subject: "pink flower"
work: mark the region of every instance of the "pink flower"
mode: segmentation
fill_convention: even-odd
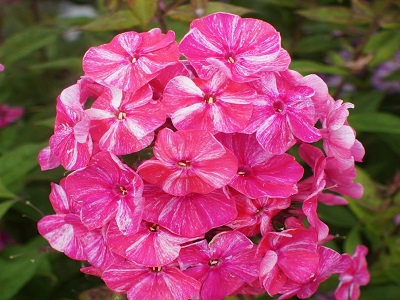
[[[167,193],[177,196],[184,196],[190,193],[198,193],[205,194],[219,188],[223,187],[229,183],[237,170],[237,161],[233,154],[220,143],[208,132],[197,130],[187,130],[175,132],[169,129],[162,129],[159,133],[153,150],[155,158],[145,161],[139,166],[138,171],[144,180],[162,188]]]
[[[146,221],[142,221],[138,230],[136,233],[125,235],[122,234],[114,222],[109,225],[107,231],[107,243],[109,248],[114,252],[136,263],[149,267],[166,265],[174,261],[178,256],[181,249],[181,244],[185,243],[193,239],[185,237],[179,236],[169,231],[158,224]]]
[[[90,121],[83,108],[86,98],[90,96],[90,91],[86,91],[85,81],[77,81],[79,82],[63,90],[57,100],[56,112],[57,111],[54,133],[51,137],[49,143],[49,147],[44,148],[40,153],[38,158],[40,166],[44,170],[55,168],[60,164],[67,170],[75,170],[86,166],[92,154],[93,148],[93,144],[92,139],[89,133],[90,125]]]
[[[186,56],[196,71],[200,78],[206,79],[209,78],[218,70],[222,71],[227,77],[237,82],[244,82],[253,80],[259,77],[260,71],[275,71],[287,69],[290,62],[290,58],[286,51],[281,48],[280,43],[280,35],[270,24],[256,19],[246,18],[227,13],[215,13],[193,21],[190,26],[190,30],[182,40],[180,44],[179,48],[183,55]]]
[[[303,169],[299,163],[295,161],[294,157],[288,154],[272,155],[265,151],[259,144],[255,135],[237,134],[218,134],[216,137],[223,145],[234,153],[238,161],[238,170],[228,185],[250,198],[269,197],[280,197],[285,198],[297,193],[297,183],[303,175]]]
[[[145,85],[134,93],[126,92],[116,88],[107,89],[93,104],[91,108],[86,111],[91,121],[91,132],[95,141],[99,143],[100,150],[108,151],[117,155],[131,154],[140,150],[146,147],[152,142],[154,134],[154,130],[160,126],[165,122],[166,115],[158,103],[153,103],[152,98],[153,94],[149,85]]]
[[[179,54],[174,32],[170,31],[166,34],[162,34],[160,29],[156,28],[146,32],[141,33],[133,32],[127,32],[119,34],[113,38],[111,42],[97,47],[90,48],[86,53],[83,59],[83,68],[87,76],[104,85],[117,88],[126,91],[134,92],[157,76],[158,73],[167,66],[178,62]]]
[[[128,299],[132,300],[136,299],[157,300],[186,300],[190,298],[196,298],[199,292],[200,284],[197,280],[183,273],[176,267],[172,265],[163,266],[147,267],[128,261],[113,265],[103,273],[102,278],[110,289],[118,293],[127,293]]]
[[[287,208],[290,206],[291,202],[290,198],[274,198],[262,197],[254,199],[249,198],[237,192],[232,191],[237,206],[238,214],[234,220],[227,225],[230,227],[243,233],[247,236],[254,236],[261,232],[262,236],[272,230],[271,218],[282,210]]]
[[[234,219],[237,213],[234,198],[226,194],[222,189],[218,189],[206,194],[191,193],[184,196],[176,196],[166,193],[156,186],[147,184],[144,189],[143,195],[146,200],[145,205],[144,213],[146,220],[162,225],[172,232],[181,236],[188,237],[194,237],[203,235],[208,231],[212,229],[226,224]]]
[[[3,72],[5,69],[4,65],[0,64],[0,72]]]
[[[90,230],[102,227],[111,220],[115,219],[120,230],[125,233],[133,233],[138,230],[142,216],[143,202],[142,196],[143,184],[142,180],[134,171],[124,164],[115,156],[109,153],[104,152],[100,152],[93,157],[87,167],[76,171],[68,175],[66,179],[66,190],[72,200],[82,204],[81,215],[82,223]]]
[[[285,73],[280,74],[276,73],[264,73],[261,79],[252,83],[259,93],[260,100],[254,101],[253,114],[249,121],[248,126],[243,132],[249,134],[255,132],[258,141],[267,152],[274,154],[281,154],[286,151],[296,143],[297,139],[309,143],[315,142],[320,139],[320,135],[318,131],[314,126],[316,119],[314,105],[311,98],[314,94],[314,90],[308,86],[294,85],[285,78]]]
[[[220,299],[229,295],[240,287],[245,283],[251,283],[257,278],[258,274],[259,259],[255,255],[255,246],[246,236],[239,232],[233,231],[228,231],[216,234],[209,244],[204,240],[195,243],[186,247],[182,248],[178,259],[181,269],[183,269],[185,274],[190,276],[198,280],[202,283],[200,294],[202,299],[207,300]]]
[[[316,232],[312,230],[300,228],[288,229],[281,232],[271,232],[264,235],[258,247],[258,254],[263,256],[260,267],[260,279],[262,284],[270,296],[280,292],[288,280],[301,284],[305,283],[316,274],[319,263],[318,242]]]
[[[80,208],[78,203],[74,203],[66,194],[64,188],[65,180],[62,180],[59,185],[52,183],[52,188],[50,196],[50,200],[54,209],[56,214],[43,217],[38,223],[38,231],[49,243],[51,247],[61,252],[73,259],[80,260],[85,260],[86,256],[83,250],[82,236],[88,231],[82,224],[79,215]]]
[[[342,166],[335,157],[325,157],[322,151],[318,148],[314,146],[306,144],[302,144],[299,148],[299,154],[307,164],[313,168],[315,173],[324,172],[325,178],[324,177],[326,187],[335,192],[349,196],[353,198],[361,198],[364,190],[361,184],[353,181],[356,176],[356,171],[354,164],[347,168]],[[335,204],[343,202],[336,199],[335,202],[328,202],[328,204]]]
[[[317,290],[320,284],[325,281],[333,274],[337,274],[341,273],[348,268],[348,265],[352,263],[349,254],[340,254],[333,250],[326,247],[320,246],[318,247],[319,257],[319,265],[316,274],[310,278],[308,282],[303,284],[296,283],[290,280],[287,282],[280,292],[282,295],[278,298],[279,300],[291,298],[295,295],[301,299],[307,299],[311,297]]]
[[[23,115],[24,111],[25,110],[21,107],[17,106],[12,107],[5,104],[0,104],[0,128],[1,128],[5,127],[19,119]]]
[[[213,133],[222,132],[231,133],[243,130],[251,116],[252,110],[252,101],[256,96],[256,92],[245,84],[236,83],[230,80],[221,72],[216,72],[209,80],[195,79],[191,79],[187,77],[181,76],[176,77],[170,81],[165,89],[163,103],[175,127],[180,130],[191,129],[199,129],[209,131]]]
[[[367,267],[367,263],[365,257],[368,252],[368,248],[364,246],[360,245],[356,247],[353,257],[352,255],[352,262],[347,270],[340,274],[340,283],[338,287],[335,292],[335,296],[337,300],[357,300],[360,295],[360,286],[364,286],[368,284],[370,279],[370,275]]]

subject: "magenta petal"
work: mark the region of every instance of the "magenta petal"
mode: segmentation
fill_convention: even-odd
[[[202,235],[209,230],[216,227],[224,225],[234,219],[236,215],[236,208],[234,199],[225,195],[220,189],[207,194],[191,194],[184,196],[175,196],[167,194],[156,187],[149,185],[145,187],[144,196],[146,200],[146,211],[153,215],[154,213],[153,221],[167,228],[173,232],[181,236],[194,237]]]
[[[106,283],[108,287],[118,293],[127,293],[129,299],[170,300],[180,300],[198,297],[200,287],[200,283],[196,280],[182,273],[178,268],[170,266],[165,266],[153,269],[141,266],[131,262],[126,262],[128,263],[115,265],[111,267],[103,273],[102,278]]]
[[[85,253],[84,255],[82,244],[74,229],[74,225],[70,222],[66,222],[66,215],[59,214],[61,215],[54,215],[46,216],[39,221],[38,226],[38,230],[41,235],[48,241],[52,248],[65,253],[69,257],[76,260],[85,260],[86,258]],[[79,223],[79,217],[75,215],[71,215],[70,218],[76,219],[75,222]]]

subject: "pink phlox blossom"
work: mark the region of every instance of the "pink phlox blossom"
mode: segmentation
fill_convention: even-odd
[[[227,148],[233,152],[237,158],[238,162],[238,170],[228,185],[250,198],[269,197],[277,197],[286,198],[298,192],[297,183],[303,175],[303,167],[296,161],[294,157],[288,154],[272,155],[266,152],[259,144],[256,138],[255,134],[250,135],[236,133],[238,134],[220,134],[216,135],[217,139]]]
[[[316,274],[319,263],[318,242],[317,234],[314,230],[302,228],[297,228],[293,229],[289,229],[279,232],[270,232],[264,235],[258,247],[258,254],[263,256],[260,267],[260,281],[270,296],[274,295],[280,292],[287,282],[291,280],[297,283],[302,284],[306,283]]]
[[[182,40],[179,46],[180,51],[189,61],[196,71],[200,78],[209,78],[218,70],[222,71],[225,75],[234,81],[239,82],[244,82],[253,80],[259,77],[260,71],[277,71],[287,69],[290,62],[290,58],[287,52],[280,46],[280,34],[269,24],[262,21],[250,18],[242,18],[239,16],[227,13],[215,13],[193,21],[190,26],[190,30]]]
[[[92,269],[96,270],[95,276],[101,277],[101,274],[109,267],[114,264],[125,261],[125,258],[112,251],[112,248],[107,246],[106,240],[106,236],[108,224],[100,228],[94,229],[88,232],[82,236],[82,242],[84,246],[84,252],[87,260],[91,265]]]
[[[314,105],[315,110],[315,114],[314,121],[316,121],[320,118],[326,116],[331,102],[333,100],[329,94],[328,87],[326,83],[319,76],[315,74],[311,74],[306,76],[302,76],[301,74],[296,71],[292,70],[288,70],[281,73],[290,84],[302,86],[307,86],[313,89],[315,93],[311,98]]]
[[[255,255],[255,245],[242,233],[235,231],[226,231],[215,235],[209,244],[205,239],[182,248],[178,260],[180,266],[184,273],[198,280],[202,283],[200,294],[202,299],[206,300],[221,299],[229,295],[239,288],[245,283],[251,283],[257,278],[259,269],[259,259]]]
[[[347,168],[354,164],[354,160],[351,149],[355,143],[355,132],[346,122],[349,114],[348,109],[350,108],[354,108],[354,105],[350,103],[344,103],[341,99],[336,101],[332,101],[327,112],[322,120],[322,127],[320,131],[322,136],[323,144],[323,149],[328,157],[335,157],[341,165],[341,168]]]
[[[0,64],[0,72],[3,72],[5,69],[4,65]]]
[[[0,128],[1,128],[5,127],[21,118],[24,113],[24,111],[23,107],[17,106],[9,106],[5,104],[0,104]]]
[[[165,122],[166,114],[159,104],[152,99],[153,95],[150,85],[145,85],[134,93],[126,92],[116,88],[106,89],[104,93],[94,102],[91,108],[86,111],[91,121],[91,131],[94,141],[98,142],[101,150],[111,152],[117,155],[131,154],[145,148],[152,142],[154,135],[154,131]]]
[[[242,285],[239,289],[232,293],[231,292],[231,296],[242,295],[261,295],[265,293],[265,291],[264,287],[262,287],[258,278],[252,282],[248,283],[247,282]]]
[[[368,284],[370,279],[370,275],[367,266],[366,256],[368,252],[368,248],[362,245],[356,247],[353,257],[352,255],[352,261],[348,268],[344,272],[340,274],[340,283],[338,287],[335,292],[335,298],[338,300],[355,300],[359,299],[360,293],[360,286],[364,286]]]
[[[66,179],[66,190],[72,200],[82,204],[81,215],[82,223],[90,230],[102,227],[110,221],[115,219],[120,230],[126,234],[136,232],[139,227],[143,211],[143,200],[142,195],[143,187],[143,183],[139,175],[126,165],[121,162],[118,157],[106,152],[100,152],[93,156],[87,167],[76,171],[68,175]]]
[[[317,207],[318,205],[317,196],[313,196],[305,200],[302,205],[302,209],[307,218],[309,224],[309,228],[311,228],[315,230],[317,234],[318,238],[318,242],[321,244],[326,242],[332,238],[329,234],[329,228],[324,222],[319,219],[317,212]]]
[[[106,239],[109,248],[116,253],[134,262],[148,267],[157,266],[162,266],[171,263],[178,257],[181,245],[199,237],[189,238],[176,235],[158,224],[143,220],[137,232],[129,235],[123,235],[113,221],[107,229],[107,235]]]
[[[262,197],[254,199],[249,198],[242,194],[234,191],[231,191],[236,203],[238,214],[234,220],[228,224],[228,226],[243,233],[247,236],[253,236],[261,233],[263,235],[273,230],[272,221],[271,223],[272,217],[282,210],[287,208],[290,206],[291,202],[290,198],[274,198]]]
[[[319,257],[319,263],[318,268],[314,276],[310,278],[308,282],[302,284],[296,283],[290,280],[284,286],[279,293],[282,294],[278,299],[279,300],[287,299],[292,297],[296,295],[299,299],[306,299],[311,297],[317,290],[320,284],[325,281],[333,274],[339,274],[345,271],[351,263],[351,257],[347,254],[340,254],[333,250],[326,247],[320,246],[318,247]]]
[[[184,300],[197,298],[200,288],[200,282],[190,276],[186,275],[173,264],[164,266],[158,266],[148,267],[129,261],[113,265],[102,274],[102,278],[108,287],[117,293],[126,293],[129,300],[143,299],[150,300]]]
[[[193,129],[199,129],[209,131],[213,133],[222,132],[231,133],[243,130],[251,116],[252,112],[252,102],[256,96],[256,92],[247,85],[243,83],[237,83],[230,80],[221,72],[216,72],[210,79],[204,80],[197,78],[191,79],[184,76],[180,76],[176,77],[170,81],[165,89],[164,97],[162,101],[174,125],[178,130]]]
[[[258,91],[259,95],[257,99],[253,103],[253,114],[249,121],[248,125],[243,132],[249,134],[256,132],[256,137],[261,146],[268,152],[272,154],[281,154],[285,152],[299,140],[309,143],[318,141],[321,137],[318,129],[314,127],[316,120],[314,103],[311,98],[315,95],[314,89],[308,86],[294,84],[285,78],[286,73],[280,73],[266,72],[260,79],[250,84]]]
[[[185,237],[194,237],[203,235],[208,231],[212,229],[226,224],[234,219],[237,214],[235,199],[221,189],[218,189],[206,194],[191,193],[184,196],[176,196],[166,193],[158,187],[149,184],[145,184],[143,195],[145,202],[144,214],[147,220],[161,225],[176,234]]]
[[[222,187],[226,186],[231,180],[237,170],[237,161],[234,155],[220,143],[217,141],[211,133],[199,130],[184,130],[175,132],[166,128],[159,131],[157,139],[153,150],[155,157],[142,163],[138,169],[139,174],[146,181],[160,187],[167,193],[177,196],[184,196],[191,193],[198,193],[205,194]]]
[[[50,201],[56,214],[45,216],[39,221],[37,226],[40,234],[48,241],[52,248],[64,253],[64,254],[73,259],[80,260],[86,260],[86,256],[84,253],[84,249],[82,241],[82,237],[87,231],[86,227],[81,222],[79,214],[80,206],[78,203],[73,202],[64,190],[65,180],[61,180],[60,185],[53,183],[51,185]]]
[[[150,85],[153,91],[153,97],[152,97],[154,101],[162,101],[165,88],[169,81],[178,76],[183,76],[190,77],[190,73],[189,71],[183,62],[180,61],[176,63],[168,66],[162,70],[160,72],[157,76],[149,82]]]
[[[173,31],[170,31],[166,34],[162,34],[160,29],[155,28],[147,32],[138,33],[136,32],[127,32],[116,35],[110,43],[90,48],[83,57],[83,68],[85,75],[106,86],[113,87],[126,91],[134,92],[156,77],[161,70],[168,66],[178,62],[179,56],[178,46],[175,40],[175,35]]]
[[[50,169],[58,166],[57,163],[61,164],[66,170],[75,170],[86,166],[92,154],[93,148],[93,143],[89,132],[90,126],[90,121],[84,110],[84,102],[87,100],[83,98],[82,93],[89,95],[85,90],[85,86],[81,80],[77,83],[63,90],[57,100],[56,112],[57,112],[55,123],[54,133],[51,137],[49,143],[49,148],[44,148],[39,154],[38,160],[42,170]]]
[[[363,193],[363,188],[361,184],[357,182],[353,182],[356,176],[356,171],[354,164],[348,168],[342,169],[342,165],[337,161],[335,157],[325,157],[322,151],[318,148],[314,146],[306,144],[302,144],[299,148],[299,154],[307,164],[316,170],[314,167],[318,167],[318,163],[321,159],[325,160],[323,171],[325,175],[326,189],[355,198],[360,198]],[[322,193],[318,198],[328,204],[345,204],[348,202],[344,199],[341,200],[336,197],[333,198],[324,196]],[[317,171],[322,173],[322,168]],[[330,202],[325,201],[330,199]]]

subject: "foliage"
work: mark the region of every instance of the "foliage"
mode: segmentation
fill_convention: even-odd
[[[188,30],[189,22],[195,18],[218,11],[224,11],[264,20],[270,23],[281,32],[283,46],[288,50],[292,58],[292,67],[304,75],[316,73],[328,82],[332,96],[355,104],[348,121],[358,133],[357,138],[364,144],[366,151],[364,162],[359,164],[357,181],[364,185],[365,191],[362,200],[348,199],[349,206],[319,207],[319,214],[331,229],[330,233],[337,236],[328,244],[334,249],[351,253],[360,242],[369,248],[368,261],[371,274],[371,283],[362,289],[361,299],[376,299],[382,295],[387,299],[396,299],[400,293],[400,158],[400,79],[395,56],[400,56],[400,3],[395,0],[352,1],[320,0],[242,0],[220,1],[196,0],[189,1],[177,0],[107,0],[70,2],[76,10],[87,14],[71,16],[70,7],[57,1],[26,0],[14,1],[0,0],[0,63],[6,67],[0,74],[0,104],[24,107],[25,113],[21,119],[0,129],[0,271],[1,299],[124,299],[105,290],[100,281],[79,273],[79,264],[50,249],[37,232],[36,223],[44,215],[52,213],[48,198],[50,190],[49,182],[58,182],[63,175],[62,168],[42,173],[36,161],[39,150],[45,146],[53,130],[55,100],[62,89],[74,83],[82,75],[81,58],[89,47],[109,42],[116,33],[130,30],[145,31],[158,26],[165,32],[170,28],[176,32],[179,41]],[[319,293],[330,293],[337,285],[330,281],[320,287]]]

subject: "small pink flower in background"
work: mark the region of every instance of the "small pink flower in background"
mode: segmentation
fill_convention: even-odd
[[[3,72],[5,69],[4,65],[0,64],[0,72]]]
[[[259,270],[259,260],[256,256],[256,246],[244,234],[234,231],[229,231],[216,234],[209,244],[205,239],[182,248],[178,258],[179,264],[184,273],[198,280],[202,283],[201,290],[201,299],[209,300],[216,299],[220,299],[229,295],[238,289],[245,283],[251,283],[257,278]]]
[[[348,268],[340,275],[340,283],[338,287],[335,292],[335,296],[337,300],[355,300],[359,299],[360,293],[360,286],[364,286],[368,284],[370,279],[370,275],[367,267],[366,256],[368,252],[368,248],[362,245],[356,247],[354,254],[352,257],[352,262]]]
[[[243,130],[247,124],[252,112],[252,102],[256,96],[256,92],[247,85],[234,82],[230,80],[221,72],[217,72],[208,80],[196,79],[191,79],[187,77],[181,76],[176,77],[170,81],[166,87],[163,100],[163,104],[171,118],[172,122],[176,128],[180,130],[191,129],[199,129],[209,131],[213,133],[222,132],[231,133]]]
[[[111,220],[115,219],[120,230],[126,234],[130,233],[134,233],[138,230],[142,216],[143,204],[142,194],[143,188],[143,184],[142,180],[133,170],[123,163],[115,156],[106,152],[100,152],[93,156],[87,167],[76,171],[68,175],[66,179],[66,190],[72,200],[81,204],[81,215],[82,223],[90,230],[102,227]]]
[[[83,59],[83,68],[85,75],[106,86],[113,87],[126,91],[134,92],[157,76],[160,71],[169,65],[177,63],[179,58],[178,44],[175,41],[175,35],[173,31],[170,31],[166,34],[162,34],[160,29],[156,28],[146,32],[141,33],[131,32],[119,33],[110,43],[95,47],[90,48],[86,53]]]
[[[145,200],[144,214],[147,220],[162,225],[172,232],[181,236],[188,237],[194,237],[203,235],[208,231],[212,229],[226,224],[234,219],[237,214],[235,199],[231,196],[227,195],[222,189],[218,189],[206,194],[191,193],[185,196],[176,196],[166,193],[162,190],[154,185],[146,184],[144,188],[143,196]]]
[[[5,127],[19,119],[24,114],[24,110],[22,107],[16,106],[9,106],[5,104],[0,104],[0,128],[1,128]]]
[[[102,274],[102,278],[110,289],[118,293],[127,293],[128,299],[169,300],[174,300],[197,299],[199,294],[200,286],[200,282],[180,271],[174,264],[163,266],[146,267],[130,261],[126,261],[113,265]]]
[[[286,69],[290,62],[290,58],[287,52],[281,48],[280,41],[280,35],[271,25],[263,21],[249,18],[244,18],[228,13],[217,13],[193,21],[190,26],[190,30],[182,40],[179,46],[180,51],[187,58],[194,68],[200,78],[206,79],[211,77],[218,70],[222,71],[227,77],[236,82],[244,82],[253,80],[259,77],[258,73],[262,71],[280,71]]]
[[[272,154],[281,154],[285,152],[297,142],[297,139],[309,143],[318,141],[321,137],[318,129],[314,127],[316,120],[315,110],[312,98],[316,92],[311,88],[307,86],[295,85],[285,78],[285,73],[280,74],[276,73],[265,73],[261,79],[250,84],[259,92],[259,99],[253,103],[253,114],[249,121],[248,126],[243,132],[249,134],[256,132],[257,139],[261,146],[268,152]]]
[[[155,158],[145,161],[139,166],[138,171],[141,177],[146,181],[160,187],[166,192],[176,196],[184,196],[190,193],[198,193],[205,194],[219,188],[223,187],[229,183],[237,170],[237,161],[233,154],[214,138],[214,136],[209,132],[197,130],[185,130],[174,132],[169,129],[162,129],[159,133],[153,150]]]

